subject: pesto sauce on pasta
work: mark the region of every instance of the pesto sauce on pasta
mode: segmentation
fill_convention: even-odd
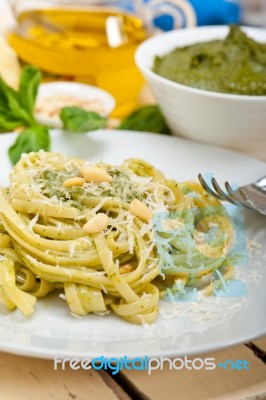
[[[9,188],[0,188],[0,301],[9,311],[18,308],[26,318],[33,313],[37,299],[46,296],[51,292],[59,291],[73,315],[85,316],[91,313],[105,314],[111,311],[128,322],[139,324],[153,323],[157,316],[160,296],[172,288],[190,286],[197,288],[203,278],[217,272],[219,276],[231,277],[233,269],[227,258],[233,239],[233,228],[229,217],[219,201],[207,195],[199,184],[192,181],[181,183],[166,178],[161,172],[145,161],[137,159],[126,160],[119,166],[110,165],[100,162],[93,165],[106,171],[111,179],[99,182],[83,179],[80,186],[65,187],[64,182],[70,178],[80,178],[83,168],[89,165],[84,160],[41,151],[24,155],[11,172]],[[99,230],[90,231],[85,227],[97,218],[107,221]],[[212,280],[205,290],[210,294],[219,284],[219,278],[214,284]]]

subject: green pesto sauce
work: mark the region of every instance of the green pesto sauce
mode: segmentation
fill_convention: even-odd
[[[192,45],[175,49],[165,56],[155,58],[153,70],[158,74],[172,81],[196,88],[211,91],[244,95],[250,95],[261,96],[266,95],[266,44],[261,44],[250,38],[237,26],[231,26],[228,36],[223,40],[216,40]]]
[[[54,195],[58,199],[64,202],[68,202],[70,206],[80,209],[84,208],[83,207],[80,201],[81,196],[85,194],[81,187],[75,187],[66,189],[63,185],[64,181],[69,178],[74,176],[78,176],[78,170],[76,174],[72,172],[71,174],[66,171],[60,172],[47,169],[40,174],[39,179],[44,181],[44,186],[42,192],[42,194],[51,199]]]
[[[75,186],[71,188],[64,188],[64,181],[69,178],[79,176],[79,171],[57,171],[48,169],[40,173],[38,179],[43,182],[42,194],[49,198],[55,197],[63,202],[67,202],[71,206],[80,209],[84,208],[84,200],[90,197],[116,197],[120,198],[124,201],[129,203],[136,198],[140,200],[144,200],[142,194],[138,192],[138,186],[135,182],[131,182],[130,177],[125,173],[117,169],[110,167],[107,171],[113,178],[112,183],[107,188],[105,184],[98,183],[96,190],[91,190],[89,183],[82,187]],[[95,187],[95,184],[91,185]]]

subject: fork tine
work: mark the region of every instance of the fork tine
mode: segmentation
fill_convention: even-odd
[[[256,210],[256,207],[254,207],[254,203],[252,202],[250,198],[243,189],[241,186],[239,189],[239,193],[240,193],[243,199],[244,202],[245,200],[245,206],[250,209],[254,209],[255,208]]]
[[[249,209],[253,209],[252,205],[248,203],[249,199],[248,197],[243,191],[241,187],[240,186],[236,192],[236,190],[234,191],[229,183],[229,182],[225,181],[225,186],[228,192],[230,197],[235,200],[235,203],[239,206],[245,207]],[[238,194],[239,198],[238,200],[237,196]]]
[[[239,206],[244,206],[244,205],[241,201],[237,199],[235,191],[234,191],[228,181],[226,181],[225,184],[225,186],[230,198],[231,198],[233,202]]]
[[[242,188],[241,186],[239,189],[239,193],[240,193],[243,199],[243,200],[247,201],[251,200],[249,198]]]
[[[240,187],[239,190],[239,191],[243,197],[245,202],[245,206],[250,209],[258,212],[261,214],[266,216],[266,208],[263,207],[263,204],[257,203],[254,202],[246,192],[244,187]]]
[[[203,177],[201,173],[199,173],[198,176],[199,181],[202,186],[204,189],[206,191],[216,198],[219,199],[221,198],[218,196],[216,192],[214,192],[211,188],[206,182]]]
[[[214,188],[218,194],[221,200],[225,200],[232,203],[232,204],[236,204],[234,200],[229,197],[220,187],[218,183],[214,177],[211,180]]]
[[[198,176],[199,181],[205,191],[206,191],[216,198],[221,200],[225,200],[235,205],[244,207],[249,209],[254,210],[261,214],[266,216],[266,210],[265,197],[266,187],[263,187],[263,191],[258,192],[260,188],[256,190],[256,183],[250,184],[242,187],[238,187],[234,190],[227,180],[224,184],[226,192],[222,190],[217,181],[213,176],[211,180],[212,187],[206,182],[201,173],[199,173]]]

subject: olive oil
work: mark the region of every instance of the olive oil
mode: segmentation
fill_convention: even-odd
[[[34,64],[40,68],[44,73],[46,80],[57,79],[83,82],[98,86],[113,94],[117,102],[116,116],[123,116],[137,106],[137,98],[143,82],[141,75],[134,63],[134,55],[136,48],[147,36],[141,20],[133,15],[110,9],[95,9],[47,9],[25,12],[19,16],[19,24],[17,30],[11,33],[9,37],[9,42],[23,62]]]

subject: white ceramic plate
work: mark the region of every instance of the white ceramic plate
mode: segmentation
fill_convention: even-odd
[[[68,96],[82,100],[95,100],[99,101],[102,105],[103,112],[99,114],[104,116],[108,116],[113,110],[115,106],[115,100],[113,96],[109,93],[97,87],[90,85],[80,83],[72,82],[67,82],[64,81],[60,82],[54,82],[44,83],[40,85],[36,102],[38,107],[38,102],[44,99],[49,99],[59,95],[62,96]],[[52,117],[48,115],[35,113],[35,116],[39,123],[55,128],[61,128],[62,124],[59,117]]]
[[[247,297],[220,298],[210,297],[194,303],[173,303],[161,302],[159,316],[155,323],[148,327],[134,326],[112,315],[104,317],[93,315],[81,318],[71,316],[63,300],[55,296],[38,302],[36,311],[32,317],[26,319],[17,311],[8,313],[0,306],[0,350],[8,352],[45,358],[51,358],[57,355],[84,357],[110,356],[158,356],[162,355],[175,356],[188,355],[213,350],[245,341],[266,333],[266,293],[265,289],[266,273],[266,218],[249,211],[245,212],[245,233],[249,244],[251,256],[246,266],[239,266],[237,274],[247,287]],[[77,156],[94,161],[102,159],[107,162],[119,163],[128,157],[142,157],[165,172],[167,176],[181,180],[196,179],[198,172],[213,172],[220,181],[228,179],[239,184],[244,184],[264,175],[266,171],[266,164],[244,156],[223,149],[165,136],[119,131],[99,131],[84,135],[75,135],[54,131],[52,135],[54,151]],[[0,184],[4,185],[8,184],[8,174],[11,168],[7,156],[7,149],[15,138],[15,134],[2,134],[0,138]]]

